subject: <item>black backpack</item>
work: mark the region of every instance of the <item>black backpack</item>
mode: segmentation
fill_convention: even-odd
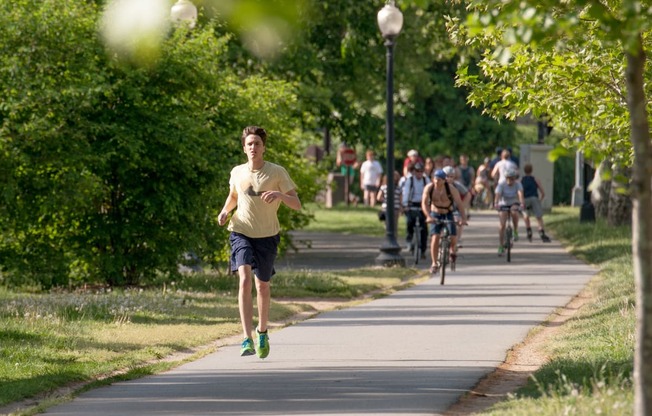
[[[454,199],[450,191],[449,183],[446,180],[444,183],[445,186],[446,194],[450,202],[450,204],[446,207],[441,207],[437,206],[437,208],[446,209],[450,211],[454,204]],[[429,195],[429,197],[432,204],[432,194],[434,187],[434,182],[433,185],[430,190]]]

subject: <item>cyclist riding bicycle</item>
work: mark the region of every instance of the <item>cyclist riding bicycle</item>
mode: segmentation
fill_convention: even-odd
[[[451,238],[451,246],[450,251],[451,261],[454,262],[456,257],[457,237],[457,231],[453,213],[455,204],[460,212],[460,218],[458,222],[461,225],[466,224],[466,213],[459,193],[455,187],[448,184],[446,180],[446,173],[440,169],[433,174],[433,183],[427,185],[423,192],[422,203],[422,210],[424,214],[428,214],[426,222],[430,224],[431,245],[430,249],[432,261],[430,272],[435,273],[438,268],[436,263],[439,247],[440,233],[443,226],[448,226]],[[444,224],[439,221],[448,220],[453,222]]]
[[[502,256],[504,252],[504,234],[507,220],[510,215],[513,225],[514,241],[518,241],[518,233],[519,207],[522,211],[525,207],[523,188],[521,183],[516,181],[519,173],[514,169],[510,168],[505,171],[505,182],[499,183],[495,192],[495,208],[499,210],[500,225],[499,234],[499,238],[500,244],[498,250],[498,255]]]
[[[411,254],[414,250],[420,250],[422,259],[425,259],[425,255],[427,247],[427,231],[425,225],[426,218],[421,209],[423,190],[431,182],[424,174],[424,165],[419,162],[415,164],[409,164],[408,168],[410,175],[404,178],[402,185],[402,207],[405,213],[407,221],[407,231],[406,238],[408,250]],[[412,241],[417,218],[420,220],[421,227],[420,232],[420,243],[421,247],[412,247]]]

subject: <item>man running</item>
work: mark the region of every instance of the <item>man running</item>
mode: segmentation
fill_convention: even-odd
[[[284,168],[280,166],[264,160],[267,134],[262,127],[250,126],[244,129],[241,139],[243,150],[247,157],[247,163],[236,166],[231,171],[229,183],[230,191],[223,208],[218,217],[219,224],[224,225],[230,212],[236,209],[228,224],[228,229],[231,233],[229,239],[231,247],[231,270],[239,274],[239,287],[238,300],[241,323],[244,334],[241,351],[241,357],[256,354],[262,359],[268,356],[270,349],[267,328],[271,296],[270,291],[270,279],[275,272],[274,263],[277,254],[280,226],[277,215],[277,211],[281,203],[295,210],[301,210],[301,203],[295,190],[296,186]],[[255,275],[255,285],[257,293],[258,323],[256,330],[257,346],[255,350],[252,338],[253,322],[252,275]]]

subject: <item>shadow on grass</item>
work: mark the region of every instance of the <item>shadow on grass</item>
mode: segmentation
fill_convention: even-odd
[[[33,397],[45,391],[51,391],[73,381],[85,380],[85,375],[81,372],[68,369],[62,372],[25,378],[9,380],[4,378],[0,380],[0,388],[3,392],[0,401],[0,405],[4,405],[31,397]]]
[[[10,329],[2,328],[4,329],[0,329],[0,343],[4,346],[10,342],[19,343],[42,343],[41,340],[43,336],[32,333]]]

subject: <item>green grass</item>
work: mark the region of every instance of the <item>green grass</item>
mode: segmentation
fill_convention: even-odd
[[[344,298],[349,299],[359,297],[367,293],[373,292],[387,288],[395,288],[400,287],[402,283],[416,275],[416,270],[408,268],[388,268],[384,269],[375,268],[371,269],[360,269],[332,272],[320,272],[300,271],[294,272],[288,271],[280,272],[274,277],[273,296],[298,298],[305,297]]]
[[[149,360],[160,358],[181,350],[208,343],[215,338],[238,332],[238,311],[232,295],[227,293],[209,294],[178,291],[130,290],[71,293],[26,294],[12,293],[2,290],[0,294],[0,385],[0,404],[5,404],[48,391],[75,381],[87,381],[106,374],[140,365]]]
[[[380,206],[373,208],[361,206],[356,207],[352,206],[348,207],[344,204],[338,205],[330,209],[322,208],[314,204],[306,204],[308,209],[314,213],[314,220],[305,230],[313,231],[374,236],[381,236],[385,235],[385,222],[380,222],[376,213],[380,210]],[[401,225],[403,218],[399,218],[399,230],[403,229]]]
[[[589,285],[590,302],[565,324],[554,338],[548,341],[545,348],[551,360],[536,372],[532,381],[512,398],[497,405],[484,414],[501,415],[558,415],[562,414],[583,415],[633,415],[633,395],[632,380],[635,333],[635,291],[632,264],[631,227],[610,227],[599,219],[596,223],[579,223],[579,210],[571,208],[555,208],[553,214],[546,217],[547,227],[556,237],[564,242],[573,254],[600,269],[600,273]]]

